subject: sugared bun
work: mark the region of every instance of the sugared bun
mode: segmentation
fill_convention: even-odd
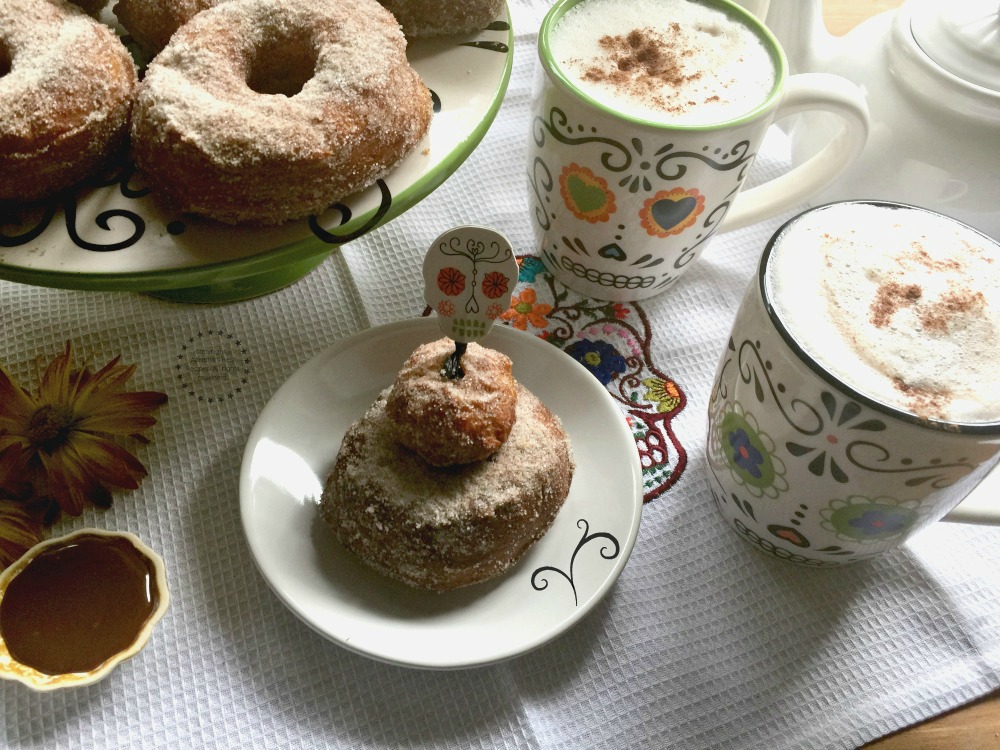
[[[465,376],[451,381],[440,372],[455,343],[444,339],[419,347],[407,361],[393,387],[384,389],[366,413],[348,429],[321,495],[320,514],[339,542],[374,570],[414,587],[442,592],[495,578],[512,568],[549,529],[568,496],[575,468],[571,444],[560,420],[531,391],[513,379],[508,357],[471,342],[461,361]],[[425,451],[433,445],[433,456],[446,466],[434,466],[400,441],[402,435]],[[482,460],[464,460],[475,453],[488,453]]]
[[[113,6],[113,11],[122,25],[149,53],[154,54],[163,48],[177,29],[201,11],[218,4],[223,0],[118,0]]]
[[[406,58],[406,42],[393,16],[373,0],[229,0],[201,12],[182,26],[152,61],[139,88],[133,116],[132,141],[134,160],[162,201],[174,209],[228,223],[278,224],[325,211],[330,205],[381,178],[417,146],[428,130],[432,114],[431,94]]]
[[[444,338],[417,348],[402,366],[388,395],[386,412],[394,424],[397,440],[434,466],[465,464],[485,459],[496,452],[509,436],[516,419],[517,391],[510,359],[499,352],[471,342],[460,360],[465,376],[450,380],[443,372],[445,361],[456,350],[452,339]]]
[[[27,201],[46,197],[75,184],[99,170],[122,145],[126,137],[137,79],[137,70],[125,46],[110,29],[85,13],[80,7],[60,0],[0,0],[0,200]]]
[[[379,0],[394,14],[407,37],[424,37],[472,32],[485,28],[503,8],[504,0]],[[120,22],[147,51],[154,54],[164,47],[178,29],[200,12],[220,4],[226,0],[116,0],[113,9]],[[99,3],[103,6],[103,0],[82,0],[81,5]]]
[[[423,37],[466,33],[486,28],[497,16],[504,4],[504,0],[380,0],[381,3],[391,11],[408,37]]]
[[[528,390],[518,385],[517,417],[510,435],[501,448],[487,460],[446,468],[433,468],[396,441],[396,424],[386,411],[386,392],[346,434],[321,498],[321,515],[340,542],[370,567],[409,586],[441,592],[488,580],[508,571],[550,527],[566,499],[575,468],[569,441],[560,421]]]

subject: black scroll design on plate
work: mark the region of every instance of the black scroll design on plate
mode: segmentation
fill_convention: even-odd
[[[703,152],[693,151],[673,151],[674,144],[670,143],[662,147],[655,152],[654,156],[660,157],[656,163],[656,174],[662,179],[669,181],[674,181],[682,178],[686,173],[688,166],[682,163],[673,163],[677,160],[690,159],[701,161],[716,171],[728,171],[742,167],[741,171],[737,178],[739,182],[743,181],[747,170],[755,155],[749,152],[751,142],[744,140],[734,146],[719,159],[714,159]],[[670,173],[665,172],[665,166],[672,166],[675,170]]]
[[[46,204],[40,216],[31,228],[17,234],[8,234],[0,233],[0,247],[12,248],[27,244],[42,234],[52,221],[58,207],[57,201]],[[7,226],[23,227],[25,222],[18,214],[18,207],[11,205],[0,205],[0,227]]]
[[[316,216],[310,216],[308,220],[309,226],[314,235],[321,240],[329,244],[338,245],[357,239],[377,227],[388,212],[392,204],[392,195],[385,181],[380,179],[376,182],[381,194],[380,204],[371,219],[355,231],[340,235],[332,233],[319,225]],[[349,207],[344,204],[337,203],[330,206],[330,208],[339,211],[341,215],[340,227],[351,221],[352,213]]]
[[[534,589],[540,591],[547,589],[549,584],[549,579],[543,574],[552,573],[562,576],[570,585],[574,598],[574,606],[578,606],[578,595],[574,578],[574,567],[576,558],[581,549],[590,542],[596,539],[602,539],[611,543],[601,546],[600,551],[601,557],[608,560],[617,558],[621,550],[620,543],[612,534],[605,532],[589,533],[589,523],[584,519],[579,519],[576,525],[584,531],[583,535],[570,557],[569,573],[553,566],[543,566],[536,569],[531,576],[531,583]]]
[[[497,41],[474,41],[461,43],[458,45],[468,47],[506,54],[509,50],[508,44]]]
[[[561,143],[572,146],[591,143],[601,143],[616,149],[617,153],[609,150],[604,152],[601,157],[601,162],[605,168],[613,172],[623,172],[631,166],[633,159],[632,154],[626,146],[613,139],[600,136],[590,136],[574,137],[563,133],[561,129],[568,129],[568,118],[564,111],[557,107],[552,107],[547,120],[541,116],[535,116],[532,125],[532,131],[535,144],[540,147],[545,143],[545,131]],[[616,163],[618,158],[623,160],[621,164]]]
[[[505,54],[509,51],[509,47],[506,43],[498,41],[488,41],[476,40],[478,41],[463,42],[458,45],[490,51]],[[491,23],[483,30],[487,31],[509,31],[510,25],[505,21],[497,21]]]
[[[40,211],[32,226],[25,231],[13,234],[0,234],[0,247],[12,248],[27,244],[38,238],[51,224],[57,212],[61,207],[68,237],[80,249],[96,252],[109,252],[127,248],[136,244],[144,236],[146,225],[144,219],[136,212],[123,209],[109,209],[94,216],[94,223],[102,230],[111,232],[113,219],[124,219],[132,224],[132,233],[118,242],[103,243],[86,240],[81,236],[77,228],[78,189],[72,189],[58,194],[36,205]],[[86,188],[107,188],[117,184],[122,197],[135,200],[144,196],[150,191],[145,188],[132,188],[130,183],[137,170],[123,156],[117,165],[103,177],[93,177],[82,184]],[[0,207],[0,226],[24,226],[25,221],[17,214],[28,209],[24,207]]]
[[[94,221],[97,226],[106,231],[111,231],[111,219],[121,218],[131,222],[134,230],[131,236],[118,242],[107,244],[94,243],[83,239],[76,230],[76,202],[68,199],[63,206],[66,222],[67,233],[74,244],[83,249],[98,252],[108,252],[122,249],[133,246],[143,235],[145,231],[145,222],[139,214],[121,209],[114,209],[102,212],[95,217]]]

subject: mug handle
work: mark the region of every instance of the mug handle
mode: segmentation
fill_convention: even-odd
[[[946,521],[975,524],[994,525],[1000,526],[1000,463],[996,463],[984,478],[961,503],[940,520]]]
[[[835,180],[860,154],[867,140],[870,122],[867,102],[860,88],[843,77],[827,73],[804,73],[789,76],[784,94],[774,114],[774,120],[808,111],[820,110],[834,113],[842,122],[842,127],[830,142],[807,161],[766,183],[741,192],[724,218],[719,231],[727,231],[745,227],[799,206]]]

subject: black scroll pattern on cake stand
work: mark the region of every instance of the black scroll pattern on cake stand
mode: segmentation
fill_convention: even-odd
[[[79,248],[95,252],[108,252],[124,249],[135,245],[145,234],[146,222],[137,212],[121,209],[112,209],[99,213],[94,219],[95,224],[104,231],[110,231],[112,220],[123,219],[131,223],[133,228],[130,235],[118,241],[105,244],[85,240],[77,229],[78,190],[74,188],[60,193],[34,206],[39,215],[31,219],[25,219],[23,213],[33,210],[22,206],[0,204],[0,227],[11,226],[24,230],[13,234],[0,233],[0,247],[12,248],[28,244],[40,236],[51,224],[58,210],[62,209],[68,238]],[[133,188],[130,183],[136,174],[136,169],[127,159],[123,151],[115,160],[110,170],[103,176],[98,176],[87,180],[82,184],[88,188],[98,189],[116,186],[122,196],[131,199],[138,199],[148,194],[148,188]]]
[[[607,560],[612,560],[617,558],[621,550],[620,544],[614,536],[607,532],[601,532],[589,533],[589,523],[582,518],[577,521],[577,527],[583,529],[583,535],[571,555],[568,573],[554,566],[543,566],[536,569],[531,576],[531,583],[534,589],[540,591],[547,589],[549,584],[549,580],[545,573],[553,573],[563,577],[569,584],[573,593],[575,606],[579,605],[577,589],[574,578],[574,566],[578,554],[584,546],[596,539],[603,539],[609,542],[600,548],[600,556]]]
[[[475,48],[505,54],[510,50],[506,43],[497,41],[472,41],[459,43],[459,46]],[[506,21],[494,21],[485,28],[486,31],[507,31],[511,28]]]

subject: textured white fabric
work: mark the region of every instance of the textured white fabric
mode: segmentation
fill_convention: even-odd
[[[270,591],[255,567],[241,530],[237,479],[247,435],[271,393],[296,369],[331,343],[368,326],[419,315],[423,307],[419,269],[424,249],[439,232],[459,223],[497,226],[522,253],[531,250],[524,168],[535,36],[546,2],[521,0],[511,4],[517,41],[514,73],[499,117],[476,152],[442,187],[399,219],[346,247],[299,283],[262,299],[222,306],[183,306],[136,294],[61,291],[0,282],[0,361],[31,382],[35,355],[59,353],[66,338],[100,364],[117,354],[139,366],[133,387],[165,391],[171,396],[139,457],[152,469],[138,491],[118,495],[110,511],[91,510],[55,530],[92,526],[132,530],[163,555],[173,602],[145,650],[93,687],[40,695],[10,681],[0,684],[0,744],[12,748],[453,748],[575,750],[582,748],[849,748],[972,700],[1000,685],[1000,529],[940,523],[895,554],[841,570],[806,570],[755,552],[724,525],[706,487],[702,454],[708,388],[733,315],[762,246],[780,219],[717,238],[695,267],[670,293],[642,304],[652,325],[651,357],[684,389],[689,402],[672,424],[690,459],[680,482],[645,507],[638,543],[619,583],[586,619],[551,644],[504,664],[469,671],[427,672],[384,665],[343,650],[303,625]],[[200,343],[235,364],[224,378],[208,379],[184,356]],[[779,141],[757,163],[758,178],[783,164]]]

